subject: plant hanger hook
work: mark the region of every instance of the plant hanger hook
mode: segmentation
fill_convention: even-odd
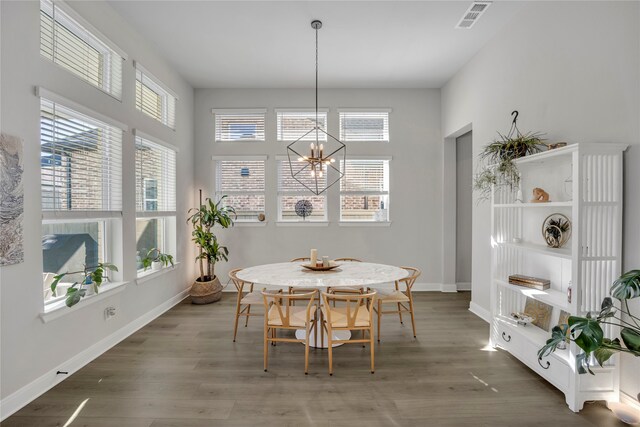
[[[516,135],[517,136],[522,135],[521,134],[517,126],[517,121],[519,114],[518,110],[513,110],[511,114],[511,116],[513,116],[512,124],[510,130],[508,134],[508,138],[511,138],[514,134],[515,131]]]

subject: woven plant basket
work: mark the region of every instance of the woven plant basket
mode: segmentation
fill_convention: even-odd
[[[197,278],[194,282],[191,288],[190,293],[191,299],[193,304],[209,304],[220,300],[222,295],[223,288],[217,276],[215,276],[212,280],[201,282]],[[207,275],[205,279],[209,278]]]

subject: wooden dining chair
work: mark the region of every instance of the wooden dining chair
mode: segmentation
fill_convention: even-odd
[[[328,293],[332,293],[338,295],[342,295],[363,294],[366,290],[362,287],[342,287],[336,288],[334,287],[330,287],[326,289]],[[338,258],[333,261],[338,262],[362,262],[361,260],[354,258]],[[335,305],[335,301],[333,301],[334,307]]]
[[[262,291],[253,291],[254,284],[242,280],[237,277],[237,273],[243,269],[238,268],[230,271],[229,276],[237,290],[237,297],[235,317],[234,328],[233,342],[236,342],[237,330],[240,316],[245,316],[245,327],[248,326],[249,317],[254,316],[262,316],[262,313],[251,313],[251,306],[255,304],[263,304]],[[281,293],[281,290],[268,291],[268,292]]]
[[[264,321],[264,371],[266,372],[268,368],[268,357],[269,343],[286,342],[305,343],[305,374],[308,374],[309,354],[309,338],[312,331],[317,331],[316,311],[317,307],[314,303],[318,290],[312,292],[297,294],[277,294],[266,292],[262,292],[263,300],[265,308]],[[304,339],[277,337],[277,330],[290,330],[305,329],[306,333]],[[290,303],[293,301],[307,301],[306,306],[295,306]]]
[[[385,314],[399,314],[400,324],[403,324],[402,312],[409,312],[411,319],[414,339],[416,337],[416,333],[414,313],[414,306],[412,294],[412,287],[415,283],[416,279],[422,274],[419,269],[411,267],[400,267],[410,274],[405,278],[395,281],[395,289],[374,289],[378,293],[377,306],[372,306],[377,315],[377,339],[380,343],[381,317]],[[386,311],[383,310],[385,304],[395,304],[398,310]],[[401,291],[400,286],[401,283],[405,285],[405,289]],[[372,289],[368,289],[370,292]]]
[[[308,257],[301,257],[292,259],[291,260],[290,262],[295,262],[310,261],[310,258]]]
[[[343,343],[341,344],[361,343],[364,345],[369,342],[370,348],[370,368],[372,375],[375,371],[374,357],[373,322],[373,312],[367,308],[374,305],[376,298],[376,292],[353,295],[339,295],[322,292],[323,305],[321,307],[324,319],[322,326],[327,333],[328,341],[329,367],[329,375],[333,376],[333,344]],[[363,335],[361,339],[340,340],[333,340],[333,331],[339,330],[358,331],[362,331]],[[329,304],[334,301],[338,301],[341,303],[339,307],[333,307]],[[368,338],[365,336],[368,332]]]

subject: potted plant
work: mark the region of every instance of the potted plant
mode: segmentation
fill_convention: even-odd
[[[174,266],[174,260],[172,255],[161,252],[158,248],[151,248],[147,253],[141,260],[145,272],[149,268],[155,271],[160,269],[169,265]]]
[[[515,115],[509,132],[506,136],[498,132],[499,138],[486,146],[479,155],[480,161],[479,170],[474,179],[474,189],[480,193],[480,200],[485,200],[491,197],[492,188],[505,186],[512,190],[519,188],[520,174],[514,160],[527,155],[538,153],[545,144],[541,133],[533,132],[522,134],[516,124],[518,112],[514,111],[511,115]]]
[[[588,362],[592,353],[600,367],[614,354],[620,352],[631,354],[640,357],[640,317],[632,314],[627,300],[640,297],[640,270],[631,270],[618,278],[613,284],[611,290],[611,296],[620,302],[620,307],[616,307],[611,297],[605,298],[602,303],[600,312],[594,314],[588,313],[584,317],[578,316],[570,316],[567,324],[560,325],[553,327],[551,337],[538,352],[538,358],[546,357],[568,341],[575,342],[583,352],[577,358],[578,372],[582,374],[589,372],[593,374]],[[605,338],[601,325],[611,325],[621,327],[620,338]]]
[[[193,303],[200,304],[205,304],[217,301],[222,297],[222,286],[218,278],[215,274],[215,262],[228,260],[228,250],[226,246],[221,245],[212,230],[217,223],[223,228],[228,228],[234,225],[235,211],[233,207],[223,205],[224,196],[215,204],[209,197],[202,204],[202,192],[200,189],[200,207],[189,209],[190,216],[187,221],[193,226],[192,239],[200,249],[196,259],[199,264],[200,275],[195,281],[191,288],[190,295]]]
[[[99,263],[95,266],[84,266],[83,270],[62,273],[54,276],[54,279],[51,285],[52,294],[56,295],[56,288],[61,279],[68,275],[77,274],[83,274],[83,279],[79,282],[74,282],[67,290],[65,303],[69,308],[76,304],[84,297],[99,292],[99,288],[105,278],[108,279],[104,274],[106,270],[119,271],[115,265],[107,263]]]

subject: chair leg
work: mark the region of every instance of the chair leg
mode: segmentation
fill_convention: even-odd
[[[378,301],[377,320],[377,341],[380,342],[381,321],[381,317],[382,313],[381,314],[382,308],[381,303],[382,302]]]
[[[362,334],[362,340],[364,341],[365,339],[365,329],[363,329],[361,330]],[[365,348],[366,346],[364,342],[363,342],[362,347]]]
[[[411,294],[409,297],[409,303],[410,313],[413,331],[414,338],[416,338],[416,329],[415,324],[414,313],[413,300]]]
[[[245,327],[247,327],[248,326],[249,316],[251,308],[251,305],[248,305],[246,316]]]
[[[268,362],[268,328],[265,324],[264,333],[264,371],[267,372]]]
[[[276,328],[272,328],[272,337],[274,340],[272,341],[272,345],[275,346],[276,346],[276,342],[275,340],[277,337],[277,332]]]
[[[369,328],[370,342],[370,349],[371,367],[371,371],[372,375],[375,371],[374,362],[374,348],[373,331],[373,327],[372,324],[370,330]]]
[[[402,323],[403,325],[403,320],[402,316],[401,305],[400,303],[397,303],[398,313],[401,325]],[[399,290],[398,283],[399,282],[395,282],[395,290],[397,291]]]
[[[233,342],[237,341],[236,340],[237,331],[239,318],[240,306],[240,296],[238,299],[235,317],[234,330]]]
[[[327,331],[328,350],[329,360],[329,375],[332,376],[333,374],[333,360],[332,331],[331,327],[329,324]]]
[[[309,355],[309,342],[310,326],[308,323],[306,326],[305,348],[305,375],[308,375]]]

